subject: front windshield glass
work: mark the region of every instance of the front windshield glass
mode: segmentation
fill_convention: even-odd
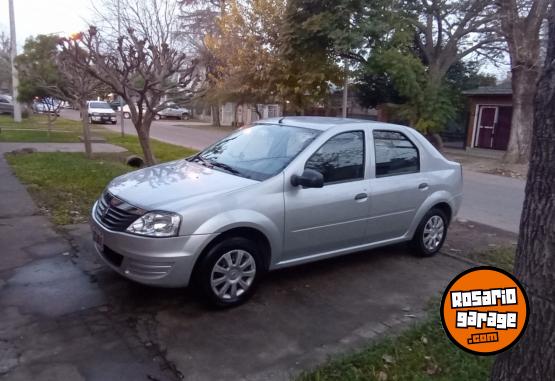
[[[298,154],[320,133],[316,130],[295,127],[276,125],[267,125],[262,124],[242,129],[206,149],[190,159],[215,169],[252,179],[262,181],[275,175],[284,169],[291,161]]]
[[[110,105],[108,103],[102,102],[91,102],[89,107],[91,108],[100,109],[111,109]]]

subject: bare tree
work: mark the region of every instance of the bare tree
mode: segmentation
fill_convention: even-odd
[[[61,48],[61,52],[57,55],[56,63],[64,79],[64,87],[60,91],[60,97],[66,100],[69,100],[78,105],[81,112],[81,117],[86,156],[91,159],[92,153],[92,148],[90,135],[89,120],[87,111],[87,100],[91,98],[101,89],[103,84],[98,79],[93,76],[81,65],[75,65],[74,62],[80,62],[90,66],[91,62],[90,56],[84,50],[79,47],[77,36],[66,39],[60,39],[59,44]]]
[[[517,278],[524,284],[530,304],[529,322],[523,337],[511,350],[498,356],[492,370],[492,380],[515,381],[531,381],[552,379],[555,374],[555,208],[555,109],[555,34],[555,7],[551,6],[548,45],[543,72],[539,81],[534,102],[535,108],[531,143],[530,164],[527,181],[514,272]]]
[[[507,43],[511,64],[513,110],[509,145],[504,158],[506,162],[521,163],[527,163],[530,151],[530,142],[532,130],[533,101],[541,65],[540,58],[541,45],[540,32],[542,25],[546,17],[549,0],[497,0],[497,4],[502,33]]]
[[[422,56],[424,63],[428,66],[429,76],[432,82],[439,83],[453,64],[470,55],[496,60],[502,52],[501,39],[498,33],[496,9],[489,0],[421,0],[409,2],[408,9],[411,16],[408,20],[415,26],[415,43]]]
[[[86,59],[75,57],[74,63],[87,71],[96,78],[110,87],[114,92],[122,97],[129,106],[131,115],[147,165],[152,165],[156,163],[149,141],[151,123],[155,116],[172,102],[183,102],[190,99],[196,88],[198,77],[196,70],[196,61],[176,47],[175,21],[177,6],[172,0],[146,0],[133,2],[122,0],[120,17],[125,28],[114,45],[109,32],[105,38],[96,26],[91,26],[87,32],[81,34],[79,46],[87,52]]]

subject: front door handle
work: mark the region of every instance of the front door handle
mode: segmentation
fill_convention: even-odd
[[[353,198],[357,201],[362,200],[367,198],[369,196],[365,193],[360,193],[358,194]]]
[[[422,190],[426,190],[428,188],[428,184],[426,183],[421,183],[418,187],[418,189]]]

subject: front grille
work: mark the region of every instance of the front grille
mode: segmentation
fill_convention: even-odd
[[[95,215],[99,222],[107,228],[116,231],[125,231],[130,224],[145,213],[145,211],[123,201],[107,192],[105,192],[99,199],[96,206]]]
[[[108,113],[107,113],[100,113],[100,116],[105,117],[110,117],[115,115]]]

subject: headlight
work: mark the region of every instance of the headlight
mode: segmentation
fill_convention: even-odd
[[[156,237],[169,237],[176,236],[178,232],[181,219],[181,217],[174,213],[157,211],[155,212],[150,212],[139,218],[128,227],[126,232],[142,235]]]

